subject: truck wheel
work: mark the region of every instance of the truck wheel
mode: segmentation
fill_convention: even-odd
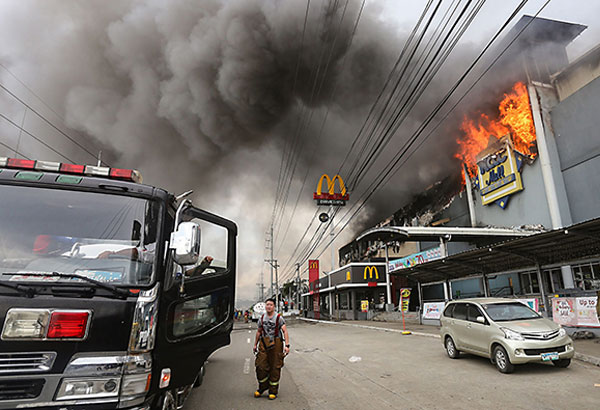
[[[560,359],[552,362],[556,367],[561,368],[566,368],[570,365],[571,361],[571,359]]]
[[[447,353],[450,358],[455,359],[459,357],[460,353],[456,348],[455,344],[452,338],[453,337],[447,336],[445,342],[446,349]]]
[[[511,363],[508,355],[505,349],[501,346],[496,346],[494,350],[494,361],[496,366],[498,370],[502,373],[508,374],[513,372],[515,368],[513,364]]]
[[[203,381],[203,378],[205,371],[204,365],[203,365],[195,381],[194,382],[193,387],[195,388],[200,387]]]
[[[162,398],[162,405],[161,410],[176,410],[177,406],[175,398],[172,391],[168,391],[166,392],[165,392]]]

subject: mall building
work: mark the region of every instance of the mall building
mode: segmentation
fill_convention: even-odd
[[[490,133],[477,151],[465,154],[464,177],[454,175],[434,185],[384,221],[363,233],[339,250],[340,268],[321,279],[321,289],[330,291],[344,282],[344,271],[352,270],[350,293],[338,300],[333,297],[332,311],[354,310],[345,318],[359,318],[360,298],[374,300],[381,309],[381,300],[398,307],[398,290],[403,287],[413,288],[410,309],[423,311],[423,303],[479,296],[515,297],[529,300],[543,314],[552,315],[552,297],[594,295],[600,290],[600,132],[600,44],[574,61],[568,61],[565,47],[587,27],[581,25],[525,16],[517,23],[502,44],[511,44],[487,76],[506,79],[507,89],[498,98],[501,115],[512,115],[502,112],[504,100],[509,99],[508,110],[520,105],[529,121],[529,139],[518,126],[509,125],[506,135]],[[354,271],[368,264],[388,266],[392,291],[388,296],[385,276],[369,289],[364,283],[354,282]],[[313,305],[313,294],[305,294],[308,311]]]

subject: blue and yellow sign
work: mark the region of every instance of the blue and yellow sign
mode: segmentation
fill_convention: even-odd
[[[523,186],[520,171],[522,163],[522,159],[507,143],[503,148],[491,154],[484,157],[477,162],[478,172],[477,184],[479,188],[483,205],[487,205],[491,203],[495,203],[504,209],[507,205],[510,195],[523,190]]]

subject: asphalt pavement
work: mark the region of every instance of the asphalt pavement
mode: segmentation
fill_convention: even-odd
[[[560,369],[548,364],[534,364],[519,366],[514,374],[505,375],[498,372],[488,359],[467,355],[455,360],[448,359],[439,339],[415,335],[405,336],[395,333],[353,327],[301,322],[289,324],[292,350],[283,369],[279,398],[273,402],[264,397],[256,399],[251,396],[256,386],[251,348],[255,330],[244,324],[237,324],[232,336],[232,344],[214,353],[209,360],[204,383],[191,394],[185,409],[361,409],[462,409],[466,408],[487,409],[595,409],[600,401],[600,368],[580,361],[573,361],[568,369]]]

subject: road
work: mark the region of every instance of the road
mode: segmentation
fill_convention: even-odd
[[[506,375],[499,373],[487,359],[466,355],[457,360],[448,359],[439,339],[414,335],[408,336],[352,327],[300,322],[289,326],[293,352],[285,360],[279,397],[275,402],[270,402],[264,397],[256,399],[251,396],[256,387],[251,346],[255,332],[246,325],[237,325],[232,335],[232,344],[214,353],[209,360],[204,384],[191,394],[185,409],[263,409],[267,408],[296,409],[454,409],[474,408],[497,409],[587,409],[598,408],[600,397],[600,368],[574,360],[568,369],[559,369],[549,364],[535,364],[517,367],[515,374]]]

